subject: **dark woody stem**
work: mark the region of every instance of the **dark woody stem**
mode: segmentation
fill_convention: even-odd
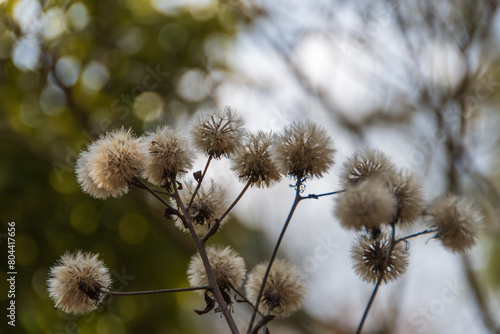
[[[253,310],[247,333],[253,333],[252,329],[261,299],[265,288],[266,282],[280,246],[292,217],[297,206],[302,199],[303,199],[300,195],[301,188],[302,184],[302,178],[298,177],[295,187],[296,192],[294,201],[284,225],[276,243],[264,276],[262,282],[256,301],[254,310]]]
[[[172,212],[178,216],[181,214],[175,208],[170,205],[167,201],[157,194],[158,191],[156,191],[151,188],[145,183],[143,181],[136,177],[133,183],[131,183],[139,188],[147,190],[149,192],[172,211]],[[174,195],[168,194],[172,197]]]
[[[174,191],[173,196],[183,214],[179,216],[182,220],[186,228],[187,227],[196,246],[201,259],[204,265],[208,281],[209,288],[217,302],[224,317],[230,329],[232,334],[239,334],[238,329],[230,312],[226,302],[217,282],[208,257],[204,244],[198,235],[193,225],[192,220],[189,214],[189,209],[183,204],[179,194],[176,182],[173,182]]]
[[[369,301],[364,312],[362,319],[356,332],[356,334],[361,334],[362,330],[370,309],[376,297],[378,291],[381,285],[385,271],[387,267],[393,250],[396,243],[395,238],[395,222],[391,223],[392,229],[391,241],[389,249],[384,265],[384,270],[382,270],[378,278],[375,286]]]
[[[440,230],[436,228],[436,229],[425,230],[418,233],[414,234],[401,238],[396,241],[396,243],[410,239],[418,236],[427,234],[434,233],[439,231]]]
[[[301,199],[317,199],[321,197],[333,195],[338,194],[345,192],[344,188],[343,190],[340,190],[327,193],[319,194],[311,194],[305,197],[301,197]]]
[[[172,195],[172,194],[167,192],[155,189],[152,188],[148,189],[143,182],[134,182],[133,185],[139,188],[148,190],[148,191],[150,190],[158,194],[166,195],[171,197]]]
[[[168,289],[156,290],[146,291],[128,292],[112,291],[101,289],[99,292],[103,294],[114,296],[130,296],[139,295],[160,294],[164,293],[183,292],[188,291],[205,290],[209,288],[208,286],[203,286],[201,287],[194,287],[184,288]]]
[[[253,182],[252,180],[249,180],[246,184],[245,186],[237,197],[224,213],[221,216],[218,220],[221,221],[224,219],[235,206],[243,196]]]
[[[200,187],[205,176],[209,166],[212,160],[212,155],[210,155],[208,159],[203,172],[200,178],[197,182],[197,183],[196,187],[187,206],[187,212],[190,209],[196,195]]]
[[[247,190],[251,185],[253,183],[250,179],[237,197],[224,213],[217,219],[215,224],[207,233],[202,239],[202,242],[205,243],[209,238],[215,234],[220,226],[220,222],[224,219],[235,206],[243,196]]]

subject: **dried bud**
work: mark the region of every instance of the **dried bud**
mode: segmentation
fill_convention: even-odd
[[[211,246],[206,249],[208,258],[212,268],[216,280],[221,290],[228,292],[232,288],[236,289],[240,287],[246,274],[246,266],[243,258],[230,247]],[[204,265],[199,253],[198,253],[191,258],[191,259],[187,273],[190,284],[193,287],[205,286],[209,284]]]
[[[450,194],[436,199],[429,208],[429,223],[433,228],[437,228],[438,231],[435,237],[440,240],[445,248],[455,253],[464,253],[475,244],[477,238],[482,227],[482,222],[483,216],[479,210],[472,201],[466,198]]]
[[[148,152],[146,164],[146,168],[143,174],[151,183],[159,186],[163,186],[174,180],[180,175],[185,174],[192,166],[194,158],[193,153],[189,150],[186,139],[184,140],[178,130],[168,126],[158,127],[156,131],[148,133],[142,138]]]
[[[67,253],[59,260],[57,264],[50,269],[49,278],[47,282],[49,295],[55,303],[55,307],[67,313],[76,314],[83,314],[97,309],[98,304],[102,301],[100,289],[108,289],[111,285],[111,278],[108,270],[98,258],[98,254],[84,253],[80,251],[73,254]]]
[[[205,184],[205,180],[197,193],[190,208],[189,214],[190,214],[197,233],[201,235],[206,234],[218,218],[224,213],[228,206],[225,196],[225,191],[218,185],[211,181],[209,185]],[[191,183],[187,183],[184,190],[180,192],[182,202],[187,206],[196,187]],[[189,232],[180,219],[177,219],[176,226],[188,234]],[[228,219],[223,219],[220,223],[221,227]]]
[[[263,310],[264,314],[270,314],[283,317],[287,316],[301,308],[302,303],[306,295],[306,291],[304,277],[300,270],[286,261],[278,259],[273,264],[266,282],[259,309]],[[255,305],[268,264],[269,263],[261,263],[254,268],[249,275],[246,287],[247,295],[250,301]]]
[[[144,170],[146,156],[142,149],[141,143],[135,138],[130,130],[123,129],[113,131],[100,138],[89,146],[87,152],[82,152],[77,162],[76,169],[77,178],[83,190],[95,197],[100,198],[106,198],[108,194],[114,197],[118,197],[128,192],[130,182]]]
[[[397,203],[396,199],[386,185],[380,180],[366,181],[354,186],[348,187],[346,191],[338,196],[334,213],[344,227],[351,229],[360,230],[364,228],[369,229],[380,229],[382,224],[391,223],[394,219],[396,215],[396,209]]]
[[[364,281],[370,283],[375,284],[383,271],[382,282],[386,283],[395,280],[406,272],[408,265],[408,253],[404,242],[399,242],[394,245],[390,257],[388,258],[391,240],[391,235],[387,233],[383,233],[375,237],[371,234],[367,233],[363,233],[359,237],[352,248],[351,254],[356,274]]]
[[[219,160],[223,156],[229,157],[240,145],[241,139],[245,135],[244,123],[229,106],[222,111],[218,110],[211,112],[197,112],[193,117],[191,131],[194,145],[202,152]]]
[[[387,181],[389,188],[393,193],[397,201],[397,219],[400,224],[404,226],[411,226],[420,216],[423,209],[424,201],[422,193],[422,183],[415,174],[402,171]]]
[[[258,132],[256,135],[252,134],[249,135],[244,146],[238,149],[232,159],[232,168],[237,174],[241,181],[245,182],[252,181],[252,185],[256,185],[258,187],[268,187],[281,180],[281,176],[270,155],[269,149],[273,141],[273,135],[262,132]]]
[[[387,156],[381,151],[368,148],[367,149],[357,152],[344,163],[340,178],[341,185],[345,188],[359,183],[367,179],[381,178],[382,179],[393,178],[396,174],[396,169]]]
[[[327,134],[325,130],[310,122],[305,124],[299,123],[294,123],[284,129],[282,134],[277,138],[274,153],[274,158],[278,166],[282,173],[291,176],[295,178],[322,177],[334,163],[334,156],[335,150],[331,139]]]

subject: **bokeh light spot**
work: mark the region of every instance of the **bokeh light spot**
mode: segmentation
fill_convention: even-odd
[[[77,81],[79,77],[81,69],[81,64],[78,58],[71,56],[64,56],[59,59],[57,63],[55,68],[57,77],[65,86],[70,87],[74,85]]]
[[[193,69],[185,72],[179,80],[177,87],[177,92],[184,98],[188,100],[194,101],[198,101],[206,97],[208,92],[204,81],[205,77],[204,73],[198,70]]]
[[[94,232],[97,228],[99,224],[100,216],[98,211],[93,204],[88,202],[84,202],[76,205],[73,209],[70,216],[70,223],[73,228],[79,232],[83,234],[90,234]]]
[[[165,52],[170,53],[175,53],[181,51],[187,45],[189,37],[188,33],[185,28],[180,25],[175,23],[170,24],[166,25],[160,30],[158,37],[158,42],[160,46]]]
[[[42,91],[40,97],[40,105],[42,110],[45,114],[50,116],[54,116],[58,115],[63,112],[66,105],[66,95],[62,89],[54,85],[48,84]]]
[[[145,218],[140,215],[136,214],[132,214],[124,217],[120,220],[118,227],[119,235],[125,242],[133,245],[137,245],[143,243],[146,239],[148,235],[149,229],[148,223]]]
[[[46,12],[43,19],[43,37],[47,40],[52,40],[57,38],[61,36],[65,31],[67,26],[66,23],[66,17],[60,7],[55,7]]]
[[[72,4],[66,13],[68,21],[71,26],[77,30],[83,30],[88,24],[90,20],[87,7],[79,2]]]
[[[110,77],[109,71],[105,65],[101,63],[96,61],[91,61],[86,67],[82,75],[82,79],[84,86],[88,89],[92,91],[99,91],[105,86],[108,81]]]
[[[118,39],[116,43],[119,48],[125,53],[131,55],[135,54],[140,51],[143,45],[143,38],[142,31],[138,28],[130,28],[125,31],[122,36]]]
[[[135,99],[134,104],[134,114],[142,120],[147,121],[157,120],[161,112],[163,105],[163,100],[159,94],[155,92],[148,91],[141,94]]]

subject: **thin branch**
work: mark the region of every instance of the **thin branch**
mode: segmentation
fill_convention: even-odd
[[[376,297],[378,291],[383,280],[383,277],[391,256],[394,247],[396,243],[395,240],[395,223],[392,223],[392,232],[391,241],[389,249],[384,265],[384,270],[382,270],[378,278],[375,286],[369,301],[364,312],[362,319],[356,332],[356,334],[361,334],[363,327],[368,315],[370,309]]]
[[[117,296],[128,296],[139,295],[160,294],[165,293],[182,292],[189,291],[204,290],[209,288],[209,286],[203,286],[199,287],[180,288],[172,289],[167,289],[157,290],[145,291],[129,292],[111,291],[103,289],[100,290],[100,293],[108,295]]]
[[[180,216],[180,215],[179,211],[172,206],[164,199],[160,196],[151,188],[148,185],[138,178],[135,178],[133,185],[137,186],[139,188],[147,190],[149,192],[172,211],[172,212],[178,216]]]
[[[252,308],[253,309],[255,309],[255,305],[244,296],[245,295],[233,287],[230,288],[243,300],[239,301],[242,302],[249,304]],[[263,318],[264,314],[259,311],[258,310],[258,314],[262,316]]]
[[[407,236],[399,239],[395,242],[396,244],[402,241],[404,241],[421,235],[428,234],[432,233],[437,232],[440,230],[436,228],[437,229],[432,229],[421,231],[421,232],[410,235]]]
[[[246,184],[245,186],[237,197],[224,213],[221,216],[218,220],[221,221],[225,218],[234,207],[239,201],[251,185],[254,182],[251,180],[249,180]]]
[[[199,180],[197,180],[197,185],[192,195],[188,205],[187,206],[187,210],[189,211],[196,195],[198,191],[205,176],[209,166],[212,160],[212,156],[210,155],[208,159],[203,172]]]
[[[230,312],[226,302],[218,285],[205,248],[204,244],[198,235],[193,225],[192,220],[189,214],[189,208],[184,205],[180,197],[176,182],[173,182],[174,193],[173,194],[174,198],[183,214],[179,217],[188,229],[195,244],[205,269],[207,278],[209,283],[209,287],[218,304],[232,334],[239,334],[239,331]],[[205,169],[205,173],[211,159],[210,157]]]
[[[321,197],[333,195],[345,192],[344,188],[343,190],[340,190],[327,193],[319,194],[311,194],[305,197],[301,197],[301,199],[317,199]]]
[[[268,277],[273,263],[276,257],[278,251],[287,229],[296,208],[299,203],[302,199],[300,195],[302,180],[299,176],[297,182],[295,186],[296,190],[295,198],[287,218],[285,222],[281,232],[276,243],[264,276],[255,305],[254,312],[253,310],[247,333],[252,333],[252,329],[258,309],[263,293],[266,283]]]
[[[139,183],[136,183],[133,185],[139,188],[153,191],[158,194],[166,195],[167,196],[172,197],[174,196],[170,193],[163,191],[151,188],[147,189],[149,188],[145,187],[143,182]]]
[[[215,234],[220,226],[220,223],[229,213],[239,201],[253,182],[252,180],[249,180],[245,186],[237,197],[224,213],[217,219],[215,224],[207,233],[202,239],[202,242],[205,243],[209,238]]]

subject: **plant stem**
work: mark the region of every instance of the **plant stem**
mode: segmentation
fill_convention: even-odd
[[[231,288],[242,300],[239,302],[244,302],[250,305],[251,308],[252,306],[252,309],[255,309],[255,305],[245,297],[245,295],[233,287]],[[264,316],[260,311],[258,311],[259,315]]]
[[[187,210],[189,211],[196,195],[198,191],[205,176],[209,166],[212,160],[212,156],[210,155],[208,159],[203,172],[200,178],[197,182],[197,183],[196,187],[187,206]]]
[[[410,239],[421,235],[428,234],[440,231],[436,228],[436,229],[425,230],[418,233],[413,234],[399,239],[396,242],[396,243]]]
[[[268,277],[273,263],[275,259],[281,243],[283,239],[287,229],[295,210],[300,201],[303,199],[300,195],[300,190],[302,183],[301,178],[297,178],[295,198],[287,218],[283,227],[276,243],[268,265],[265,273],[263,279],[255,305],[254,312],[253,310],[247,333],[252,333],[252,329],[258,309],[264,290],[266,283]]]
[[[166,293],[179,292],[192,291],[208,289],[210,287],[206,286],[205,286],[200,287],[179,288],[175,289],[167,289],[157,290],[145,291],[129,292],[111,291],[102,289],[101,288],[100,293],[108,295],[125,296],[141,295],[158,294]]]
[[[215,234],[220,225],[220,223],[229,213],[239,201],[250,186],[252,182],[250,179],[237,197],[224,213],[217,219],[216,220],[216,224],[209,230],[205,236],[201,239],[204,244],[209,238]]]
[[[218,220],[221,221],[225,218],[234,207],[239,201],[248,189],[250,186],[252,182],[250,179],[246,184],[245,186],[237,197],[224,213],[221,216]]]
[[[214,296],[229,327],[232,334],[239,334],[238,329],[230,312],[218,285],[207,254],[204,244],[197,234],[197,233],[194,227],[190,216],[188,207],[184,206],[178,192],[177,184],[174,181],[173,185],[174,189],[174,198],[183,214],[179,218],[183,220],[183,222],[188,229],[197,248],[205,268],[207,277],[209,283],[208,285],[210,290]]]
[[[156,193],[157,192],[148,186],[148,185],[138,178],[136,178],[135,181],[138,184],[134,184],[139,188],[147,190],[149,192],[161,202],[170,209],[177,215],[181,214],[164,199]]]
[[[134,185],[139,188],[153,191],[156,193],[172,197],[172,194],[167,192],[151,188],[148,189],[148,188],[144,186],[144,182],[136,182]]]
[[[301,199],[317,199],[321,197],[333,195],[345,192],[345,190],[337,190],[339,191],[328,192],[330,193],[316,194],[311,194],[305,197],[301,197]]]
[[[391,241],[386,259],[385,258],[384,268],[381,272],[378,278],[375,286],[369,301],[365,309],[362,319],[356,332],[356,334],[361,334],[363,327],[370,309],[376,297],[378,291],[383,280],[383,277],[388,264],[395,244],[396,244],[395,239],[395,224],[394,222],[391,224],[392,228],[392,232]]]

